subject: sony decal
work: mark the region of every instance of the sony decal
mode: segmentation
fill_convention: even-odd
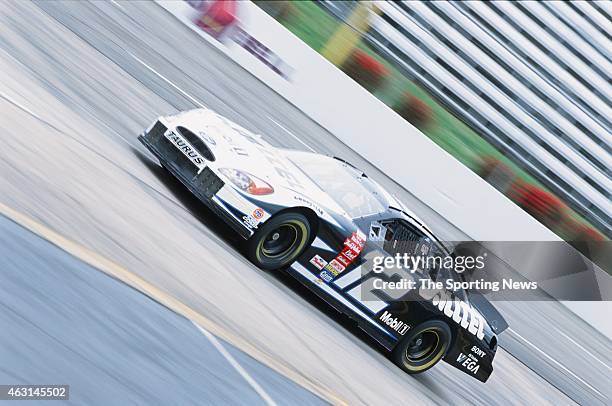
[[[481,349],[477,346],[473,346],[471,349],[471,352],[475,354],[479,357],[482,358],[486,355],[485,351]]]

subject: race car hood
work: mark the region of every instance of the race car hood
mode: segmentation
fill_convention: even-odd
[[[170,127],[185,127],[202,139],[214,154],[215,162],[206,162],[209,167],[218,170],[224,168],[239,170],[262,180],[274,188],[274,194],[267,196],[256,196],[259,200],[268,201],[287,206],[311,206],[315,203],[339,213],[343,212],[339,205],[323,191],[301,170],[288,158],[285,151],[274,147],[257,134],[251,132],[231,121],[207,109],[197,109],[164,118]]]

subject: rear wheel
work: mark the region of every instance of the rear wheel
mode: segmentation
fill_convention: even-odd
[[[259,267],[266,270],[272,270],[282,268],[292,263],[306,248],[311,236],[311,226],[306,216],[295,212],[285,212],[273,217],[264,223],[247,242],[247,255],[252,262]]]
[[[438,320],[430,320],[413,327],[410,331],[394,349],[392,355],[393,362],[406,372],[410,374],[414,374],[423,372],[432,367],[441,360],[446,353],[450,345],[452,337],[450,328],[445,322]]]

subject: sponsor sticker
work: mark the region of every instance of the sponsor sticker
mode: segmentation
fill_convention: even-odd
[[[338,271],[329,264],[328,264],[323,268],[326,270],[334,276],[336,276],[340,273]]]
[[[353,251],[349,249],[346,249],[342,251],[340,255],[341,255],[345,257],[349,260],[349,264],[350,263],[356,259],[358,255]]]
[[[359,254],[360,253],[362,248],[357,244],[353,241],[349,239],[350,240],[345,241],[344,245],[349,249],[355,253],[355,254]]]
[[[469,372],[475,375],[479,369],[480,365],[478,363],[478,359],[472,354],[468,354],[460,353],[457,359],[457,362]]]
[[[357,232],[353,232],[352,235],[345,239],[343,243],[344,248],[338,254],[335,258],[324,266],[326,270],[335,276],[345,271],[348,266],[358,257],[365,244],[365,234],[359,231]]]
[[[396,318],[398,317],[393,317],[391,313],[385,310],[381,315],[379,319],[381,321],[388,326],[399,333],[400,335],[404,335],[409,329],[409,326],[402,321]]]
[[[329,264],[338,274],[342,272],[346,269],[337,259],[333,259]]]
[[[335,258],[335,260],[336,260],[346,267],[347,266],[352,262],[352,260],[348,258],[342,253]]]
[[[365,234],[359,231],[351,233],[353,234],[345,239],[343,243],[344,247],[340,253],[329,264],[335,272],[334,275],[343,272],[359,255],[365,244]]]
[[[319,275],[320,278],[326,282],[330,282],[333,280],[333,276],[327,271],[322,271]]]
[[[253,210],[251,214],[242,216],[244,225],[250,229],[257,229],[260,224],[262,220],[266,215],[266,213],[263,209],[258,207]]]
[[[354,234],[356,238],[360,241],[360,245],[363,247],[366,241],[366,235],[361,230],[357,230]]]
[[[358,232],[353,232],[351,236],[344,241],[345,249],[349,249],[355,253],[355,255],[359,255],[363,249],[366,240],[365,235],[360,231],[356,231]]]
[[[259,208],[257,208],[253,211],[252,215],[256,220],[260,220],[264,217],[265,213],[263,209]]]
[[[478,347],[479,346],[474,345],[471,349],[471,352],[475,354],[481,358],[483,358],[485,355],[485,351]]]
[[[324,213],[322,209],[317,205],[311,201],[300,196],[296,195],[293,196],[295,200],[300,202],[306,206],[311,208],[317,212],[321,217]]]
[[[360,251],[362,249],[365,242],[365,240],[361,238],[358,234],[354,233],[351,237],[350,240],[358,246]]]
[[[259,220],[255,219],[251,213],[250,215],[246,215],[242,216],[243,222],[247,228],[252,229],[257,229],[259,224]]]
[[[328,264],[328,262],[324,260],[321,256],[317,255],[315,255],[309,262],[318,269],[321,270]]]

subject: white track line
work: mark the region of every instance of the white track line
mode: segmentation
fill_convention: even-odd
[[[187,93],[161,74],[147,64],[139,58],[130,52],[126,51],[129,55],[146,68],[175,89],[190,100],[195,104],[202,108],[208,108],[205,105],[192,96]]]
[[[123,9],[123,5],[122,7],[118,2],[114,0],[110,0],[111,3],[120,8]]]
[[[612,369],[607,364],[598,358],[593,354],[570,337],[561,330],[558,328],[556,328],[557,332],[563,336],[571,342],[576,346],[582,350],[592,358],[603,365],[605,367],[609,370]]]
[[[3,98],[14,105],[28,113],[32,116],[36,118],[41,121],[44,121],[41,117],[36,114],[31,110],[22,104],[18,102],[7,94],[3,92],[0,92],[0,97]]]
[[[268,115],[268,119],[278,126],[291,136],[300,143],[307,148],[312,152],[316,152],[314,148],[313,148],[298,137],[292,132],[281,124],[269,116]]]
[[[205,329],[201,327],[196,323],[192,322],[230,364],[245,380],[263,400],[268,406],[278,406],[274,401],[267,393],[251,376],[238,362],[223,346],[214,335],[213,335]]]
[[[600,392],[595,388],[579,377],[563,365],[529,341],[522,336],[511,328],[508,328],[508,331],[515,335],[524,342],[533,348],[561,369],[567,373],[599,395],[606,400],[606,396]]]

